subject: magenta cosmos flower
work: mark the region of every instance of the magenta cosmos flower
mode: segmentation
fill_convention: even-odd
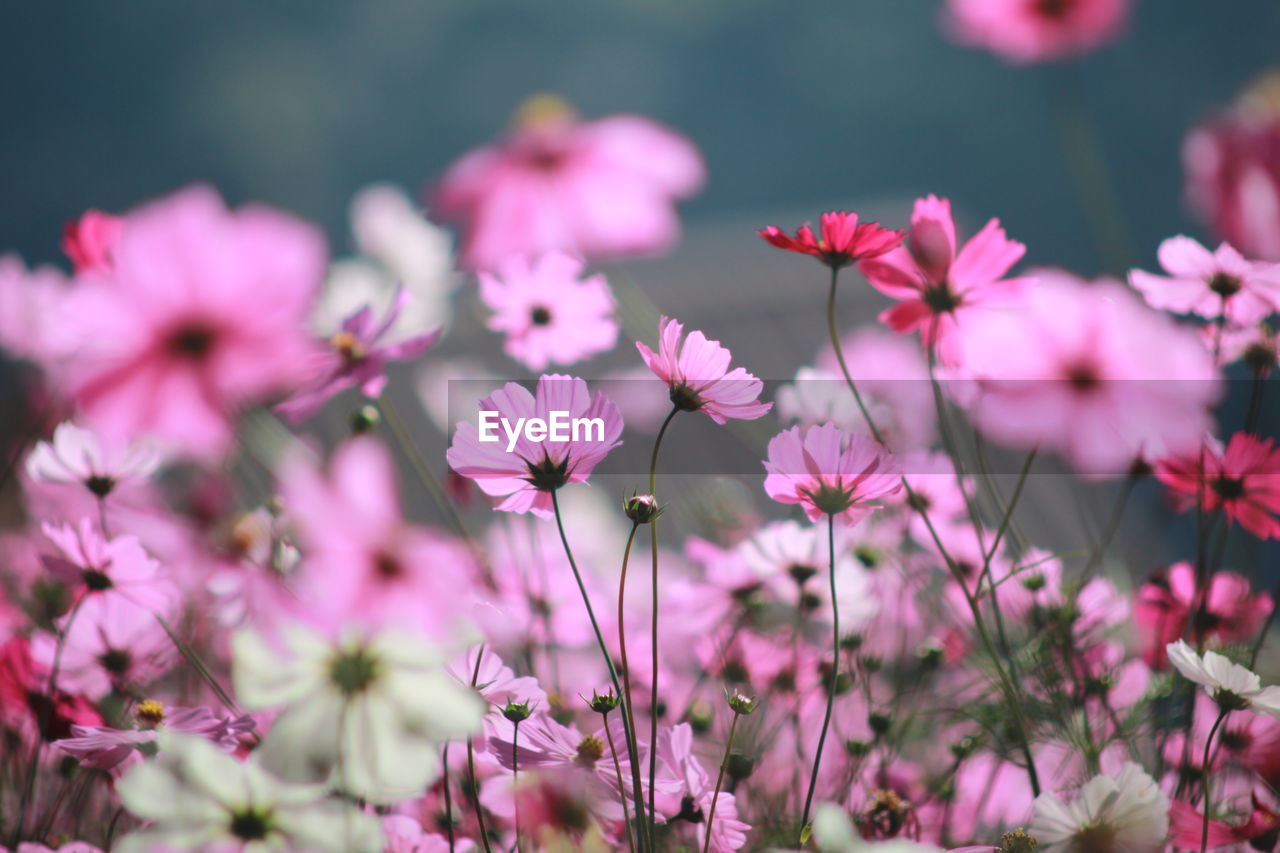
[[[1054,60],[1090,51],[1114,39],[1124,27],[1129,13],[1130,0],[948,0],[944,16],[944,28],[959,43],[988,50],[1008,61],[1023,64]]]
[[[837,517],[846,524],[856,523],[879,507],[874,501],[894,495],[901,489],[901,478],[894,457],[868,436],[846,434],[830,423],[806,428],[796,426],[777,435],[770,441],[764,466],[768,472],[763,486],[770,497],[782,503],[801,505],[810,519],[816,522],[829,515]]]
[[[68,223],[64,226],[62,244],[63,251],[72,262],[77,273],[96,271],[102,272],[110,269],[115,248],[123,229],[124,221],[122,217],[90,209],[77,220]]]
[[[1178,509],[1184,511],[1200,506],[1210,512],[1222,509],[1228,517],[1261,539],[1280,538],[1280,480],[1280,451],[1274,439],[1263,439],[1240,431],[1232,436],[1225,448],[1217,440],[1161,460],[1156,464],[1155,475],[1168,489]]]
[[[599,274],[580,279],[585,262],[564,252],[551,252],[532,260],[517,255],[504,261],[495,274],[479,273],[480,298],[495,313],[487,322],[488,328],[505,334],[504,351],[532,371],[541,371],[551,364],[566,366],[608,350],[616,344],[619,326],[614,314],[615,303],[607,281]]]
[[[553,508],[551,493],[568,484],[585,482],[597,464],[616,446],[624,424],[615,405],[601,392],[591,393],[583,379],[559,375],[542,375],[538,380],[535,395],[513,381],[480,401],[479,423],[459,422],[446,457],[450,467],[459,474],[472,479],[487,495],[505,498],[496,509],[513,512],[531,512],[541,517],[551,517]]]
[[[668,385],[670,398],[675,407],[682,411],[703,411],[718,424],[724,424],[729,419],[757,419],[771,410],[773,404],[758,401],[764,383],[743,368],[730,369],[731,353],[717,341],[708,340],[701,331],[693,331],[682,341],[683,325],[665,316],[660,319],[659,351],[655,352],[641,342],[635,343],[646,365]]]
[[[1184,141],[1182,155],[1188,201],[1211,227],[1215,234],[1251,257],[1280,262],[1280,74],[1272,72],[1253,85],[1228,109],[1192,129]]]
[[[1253,594],[1247,578],[1235,572],[1221,571],[1213,574],[1203,595],[1203,615],[1199,613],[1202,594],[1197,588],[1194,565],[1181,561],[1153,575],[1136,593],[1132,616],[1139,635],[1143,659],[1153,668],[1164,668],[1166,661],[1166,646],[1184,636],[1190,626],[1192,640],[1200,647],[1209,639],[1224,643],[1248,642],[1253,639],[1272,611],[1274,605],[1269,592]]]
[[[977,393],[968,403],[969,418],[989,437],[1017,446],[1035,446],[1064,455],[1080,473],[1101,477],[1125,474],[1137,460],[1195,450],[1211,424],[1210,409],[1221,391],[1221,376],[1196,334],[1143,304],[1131,291],[1115,282],[1088,283],[1062,272],[1044,271],[1016,309],[986,312],[961,330],[962,369],[977,379]]]
[[[240,410],[288,390],[305,377],[312,344],[304,330],[308,308],[324,277],[325,246],[316,229],[280,212],[255,205],[230,212],[214,190],[197,185],[130,213],[113,249],[110,269],[83,273],[67,313],[82,344],[67,372],[73,395],[86,420],[117,436],[155,435],[194,455],[211,456],[225,450],[232,436],[231,421]]]
[[[792,237],[771,224],[757,233],[773,246],[789,251],[810,255],[833,269],[838,269],[864,259],[879,256],[899,246],[903,239],[903,233],[880,226],[878,222],[860,223],[858,214],[840,211],[830,211],[822,214],[820,220],[820,236],[816,236],[808,222],[801,226]]]
[[[706,175],[699,153],[689,140],[654,121],[626,114],[582,123],[568,104],[550,95],[529,100],[520,110],[513,130],[502,141],[468,152],[449,167],[433,191],[430,207],[442,218],[459,223],[465,231],[461,253],[464,264],[474,269],[493,269],[510,255],[534,255],[553,250],[573,251],[588,257],[612,257],[663,252],[674,246],[681,230],[674,203],[699,191]]]
[[[956,328],[971,312],[1011,304],[1034,279],[1025,278],[1003,278],[1025,253],[1025,245],[1008,239],[997,218],[989,220],[982,230],[958,250],[950,202],[932,195],[915,201],[908,244],[876,258],[862,261],[859,267],[872,286],[899,302],[881,314],[879,320],[900,334],[918,330],[926,346],[937,346],[940,359],[949,364],[954,361],[954,336]]]
[[[1157,257],[1168,276],[1160,276],[1140,270],[1130,271],[1130,282],[1153,307],[1183,314],[1193,314],[1209,319],[1221,317],[1237,326],[1258,323],[1280,308],[1280,265],[1248,261],[1231,245],[1224,243],[1212,252],[1191,237],[1177,236],[1161,242]]]

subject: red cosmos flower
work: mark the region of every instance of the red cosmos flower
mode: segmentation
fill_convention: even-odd
[[[1142,641],[1142,658],[1154,669],[1164,669],[1167,659],[1164,646],[1184,636],[1189,620],[1195,618],[1192,636],[1197,642],[1212,639],[1228,643],[1252,639],[1274,607],[1270,594],[1265,592],[1253,596],[1248,580],[1238,573],[1229,571],[1218,572],[1210,579],[1203,606],[1203,615],[1198,615],[1201,604],[1195,581],[1193,566],[1187,562],[1173,564],[1167,571],[1156,572],[1137,592],[1132,614]]]
[[[1280,450],[1273,439],[1264,439],[1242,432],[1234,434],[1224,449],[1220,442],[1209,440],[1202,452],[1165,458],[1156,464],[1155,475],[1168,488],[1179,511],[1185,511],[1199,504],[1207,511],[1222,509],[1230,521],[1236,522],[1261,539],[1280,538],[1280,481]]]
[[[905,236],[903,232],[882,227],[878,222],[859,223],[858,214],[840,211],[830,211],[822,214],[820,221],[821,238],[816,238],[808,222],[799,228],[793,238],[774,225],[758,231],[759,235],[772,245],[790,251],[811,255],[833,269],[838,269],[861,260],[885,254],[901,244]]]
[[[1230,845],[1241,844],[1266,833],[1274,831],[1280,822],[1280,814],[1260,802],[1255,794],[1253,799],[1252,810],[1245,822],[1234,824],[1212,819],[1208,821],[1207,850]],[[1172,841],[1177,849],[1197,850],[1201,848],[1202,834],[1204,830],[1204,815],[1189,803],[1173,799],[1170,804],[1169,816]]]

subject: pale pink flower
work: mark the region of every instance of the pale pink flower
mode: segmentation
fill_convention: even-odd
[[[122,483],[145,480],[160,464],[161,458],[155,449],[143,443],[123,444],[67,421],[57,425],[50,441],[39,441],[26,460],[27,472],[34,481],[82,485],[97,498],[104,498]]]
[[[731,353],[717,341],[708,340],[701,331],[692,331],[682,342],[683,324],[664,316],[660,320],[659,352],[655,352],[642,342],[637,342],[636,346],[647,366],[668,385],[670,398],[675,407],[682,411],[704,411],[715,423],[724,424],[731,418],[749,420],[761,417],[772,408],[773,403],[761,403],[758,399],[764,384],[742,367],[730,369]]]
[[[83,517],[76,525],[42,523],[43,533],[59,548],[61,556],[45,555],[42,560],[50,573],[70,588],[86,595],[121,595],[144,609],[163,611],[176,601],[176,591],[161,573],[159,563],[148,554],[136,535],[126,534],[109,539],[101,534],[92,520]]]
[[[510,255],[531,255],[558,249],[594,258],[665,252],[677,242],[680,228],[674,202],[700,190],[706,174],[697,150],[686,138],[655,122],[638,116],[622,115],[581,123],[569,106],[558,99],[544,96],[530,100],[522,109],[514,129],[498,143],[472,150],[450,166],[434,189],[430,206],[442,218],[459,223],[465,231],[461,257],[471,269],[492,269]]]
[[[1220,329],[1213,323],[1200,328],[1202,340],[1208,351],[1219,350],[1218,365],[1225,366],[1240,360],[1255,375],[1265,378],[1280,364],[1280,335],[1264,323],[1249,327],[1225,327]]]
[[[401,814],[390,814],[381,819],[385,845],[384,853],[468,853],[477,847],[475,842],[467,838],[458,838],[453,841],[439,833],[427,833],[418,821],[411,817]]]
[[[358,386],[365,398],[376,399],[381,395],[388,381],[386,370],[389,362],[410,361],[418,358],[437,342],[441,333],[440,329],[401,340],[394,337],[391,332],[400,315],[412,298],[403,288],[397,290],[389,309],[381,321],[376,320],[372,305],[366,305],[343,320],[338,331],[328,339],[326,348],[318,352],[313,362],[317,375],[315,381],[275,408],[290,422],[298,423],[314,415],[330,399],[349,388]]]
[[[263,206],[229,211],[213,189],[197,185],[129,213],[109,270],[83,273],[67,311],[81,344],[66,374],[75,399],[86,419],[114,436],[155,435],[197,456],[214,456],[224,451],[232,438],[231,421],[244,408],[291,389],[304,378],[312,345],[303,328],[309,306],[324,276],[325,243],[314,227]]]
[[[353,624],[375,627],[393,623],[422,630],[434,638],[445,638],[457,625],[469,601],[468,578],[476,570],[468,549],[440,533],[408,523],[402,514],[393,460],[385,447],[372,437],[359,437],[346,442],[334,453],[326,475],[306,453],[298,452],[288,458],[280,473],[280,487],[289,517],[298,530],[302,558],[289,583],[306,617],[320,628],[336,631]]]
[[[28,270],[21,258],[13,254],[0,255],[0,348],[10,355],[35,363],[48,369],[57,365],[59,359],[74,342],[74,336],[68,334],[61,317],[66,296],[70,291],[65,275],[54,267],[42,266]]]
[[[811,521],[817,522],[829,515],[837,517],[845,524],[854,524],[879,507],[874,501],[894,495],[901,489],[901,479],[894,458],[869,437],[845,434],[832,424],[803,428],[797,426],[778,434],[770,441],[765,466],[767,473],[764,488],[771,498],[782,503],[801,505]]]
[[[1025,245],[1008,239],[997,218],[989,220],[980,232],[958,249],[950,202],[932,195],[915,200],[908,244],[876,258],[862,261],[858,267],[876,289],[899,302],[882,313],[878,319],[899,334],[918,330],[926,347],[935,347],[943,363],[955,362],[955,331],[975,311],[1012,304],[1034,280],[1029,278],[1004,278],[1025,252]]]
[[[60,621],[61,628],[65,633],[58,684],[70,691],[97,698],[104,696],[113,689],[129,689],[149,682],[163,673],[178,657],[175,646],[157,619],[158,614],[135,603],[122,595],[92,595],[84,598],[78,608]],[[40,633],[32,641],[32,657],[40,665],[50,667],[56,652],[57,640],[50,634]]]
[[[527,430],[519,429],[509,452],[507,438],[494,422],[486,433],[493,439],[485,442],[475,422],[459,422],[446,457],[450,467],[460,475],[471,478],[487,495],[505,498],[496,508],[500,511],[531,512],[544,518],[552,515],[552,492],[568,484],[586,482],[595,466],[617,445],[624,425],[615,405],[601,391],[592,395],[583,379],[559,375],[542,375],[537,381],[536,396],[517,383],[508,383],[480,402],[481,412],[496,412],[498,417],[517,427],[520,419],[539,419],[547,428],[541,441],[531,438]],[[552,440],[552,412],[563,413],[569,424],[564,431],[570,440]],[[572,421],[586,419],[575,439],[572,429]]]
[[[678,779],[678,788],[656,799],[656,806],[667,818],[673,827],[684,825],[691,826],[695,849],[703,849],[707,842],[707,820],[715,793],[713,777],[694,754],[694,739],[692,727],[686,722],[660,731],[658,741],[658,758],[666,767],[665,775]],[[715,810],[708,849],[723,853],[740,849],[746,844],[750,825],[740,820],[734,794],[722,790],[715,802]]]
[[[234,718],[216,714],[205,707],[165,707],[161,703],[149,700],[138,704],[133,715],[136,727],[127,729],[72,725],[72,737],[55,741],[54,746],[72,755],[79,756],[82,766],[108,771],[121,769],[122,764],[152,748],[161,729],[204,737],[225,752],[233,752],[240,744],[240,736],[252,732],[256,725],[247,714]]]
[[[504,260],[493,273],[479,273],[480,298],[495,313],[486,321],[489,328],[505,335],[504,352],[533,371],[541,371],[551,364],[566,366],[611,349],[616,342],[619,326],[614,314],[615,303],[605,276],[598,274],[580,279],[584,268],[583,260],[557,250],[532,259],[516,256]]]
[[[977,427],[994,439],[1021,447],[1035,446],[1061,454],[1082,474],[1101,477],[1125,474],[1138,459],[1194,450],[1211,423],[1210,408],[1220,395],[1221,377],[1196,335],[1142,304],[1130,290],[1112,282],[1087,283],[1068,274],[1046,271],[1016,311],[989,312],[963,329],[963,368],[977,379],[977,392],[967,409]]]
[[[1161,276],[1135,269],[1130,272],[1129,281],[1153,307],[1183,314],[1195,314],[1208,319],[1220,318],[1235,325],[1255,324],[1280,309],[1280,265],[1246,260],[1236,249],[1224,242],[1212,252],[1192,238],[1177,235],[1162,242],[1158,252],[1160,263],[1168,276]]]
[[[1129,13],[1130,0],[948,0],[944,17],[944,27],[956,42],[989,50],[1004,59],[1019,64],[1048,61],[1088,52],[1114,39],[1124,27]]]

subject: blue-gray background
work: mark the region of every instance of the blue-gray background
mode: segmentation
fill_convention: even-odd
[[[339,238],[347,200],[358,186],[379,178],[418,188],[459,152],[496,132],[522,97],[537,89],[564,93],[590,115],[626,110],[652,115],[688,133],[705,151],[712,177],[706,192],[686,209],[691,224],[742,211],[792,210],[812,200],[930,191],[948,195],[975,216],[999,215],[1032,248],[1031,260],[1096,272],[1102,265],[1065,174],[1051,103],[1072,85],[1073,72],[1010,68],[987,54],[952,46],[938,34],[938,0],[349,0],[225,0],[215,3],[124,0],[117,2],[8,3],[0,14],[0,187],[0,245],[36,260],[55,259],[59,224],[88,206],[117,210],[196,178],[212,180],[233,199],[262,198],[323,222]],[[1194,227],[1181,206],[1178,148],[1184,130],[1280,56],[1280,4],[1273,0],[1141,0],[1127,39],[1089,58],[1078,73],[1144,260],[1160,236]]]

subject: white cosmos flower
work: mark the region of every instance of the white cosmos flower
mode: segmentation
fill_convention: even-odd
[[[1056,793],[1042,793],[1034,802],[1034,816],[1028,832],[1040,842],[1042,851],[1060,851],[1074,853],[1103,850],[1119,853],[1152,853],[1163,848],[1169,829],[1169,799],[1154,780],[1135,763],[1128,761],[1116,775],[1099,774],[1085,784],[1071,803],[1066,803]]]
[[[879,842],[864,841],[856,830],[848,813],[842,808],[831,803],[822,803],[817,806],[812,824],[813,837],[819,851],[823,853],[899,853],[941,853],[941,848],[904,839],[896,839]]]
[[[127,810],[152,824],[122,839],[114,848],[119,853],[144,853],[167,848],[195,851],[243,851],[247,853],[305,850],[317,853],[376,853],[382,849],[382,833],[377,819],[329,795],[323,787],[283,783],[262,769],[254,756],[242,763],[201,738],[164,731],[157,733],[158,758],[133,765],[115,786]]]
[[[416,635],[389,630],[373,635],[350,629],[334,640],[299,624],[283,629],[278,646],[251,630],[241,631],[232,638],[233,675],[237,696],[249,710],[284,707],[259,749],[264,765],[290,781],[327,782],[356,796],[381,804],[417,797],[437,777],[439,745],[479,732],[485,707],[478,695],[446,674],[443,653]]]
[[[1206,651],[1202,657],[1183,641],[1179,640],[1166,646],[1168,657],[1182,675],[1193,682],[1202,685],[1219,706],[1227,710],[1248,710],[1280,718],[1280,686],[1261,687],[1260,677],[1248,669],[1232,662],[1222,655],[1212,651]]]
[[[116,446],[103,441],[91,431],[66,421],[56,427],[50,442],[40,441],[26,459],[27,471],[34,480],[55,483],[81,484],[99,497],[105,497],[119,482],[147,478],[162,461],[156,448],[140,443],[124,446]]]

